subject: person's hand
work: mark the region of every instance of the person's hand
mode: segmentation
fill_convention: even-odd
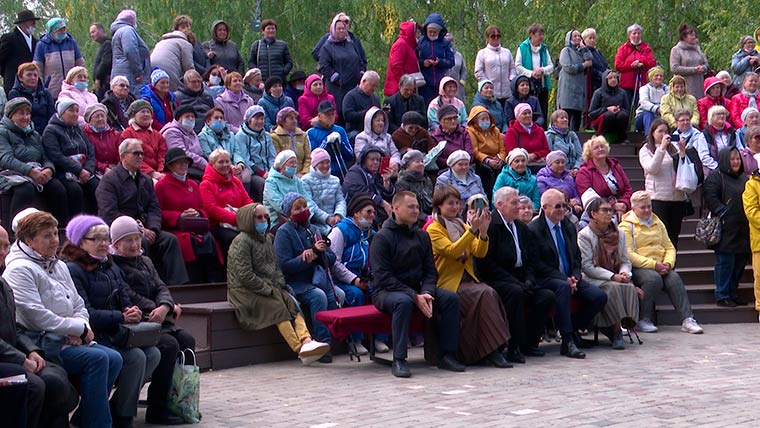
[[[150,229],[146,228],[145,228],[143,232],[144,239],[145,238],[148,242],[148,243],[152,245],[155,241],[156,237],[156,232]]]
[[[240,163],[238,163],[232,166],[232,168],[233,174],[237,177],[239,177],[242,173],[243,169],[243,165]]]
[[[621,273],[612,276],[611,280],[616,282],[623,283],[627,283],[630,281],[629,276]]]
[[[641,300],[644,298],[645,294],[644,290],[643,289],[639,287],[635,287],[636,292],[639,300]]]
[[[310,248],[305,250],[301,253],[301,258],[303,262],[308,263],[312,263],[317,257],[316,253]]]
[[[435,298],[431,295],[426,293],[417,294],[415,302],[418,308],[426,318],[432,318],[433,312],[433,308],[432,303]]]
[[[137,83],[141,83],[143,80],[143,76],[141,75],[137,76],[135,76],[135,80]]]
[[[394,171],[392,167],[389,166],[385,171],[380,174],[383,180],[383,185],[386,190],[389,190],[390,186],[391,179],[393,176]]]
[[[482,213],[487,210],[484,209],[482,210],[481,210],[480,214],[476,211],[470,222],[470,227],[471,227],[473,231],[475,231],[479,232],[482,224],[484,220],[483,219]]]
[[[634,68],[639,68],[643,65],[642,64],[639,60],[635,60],[631,63],[631,67]]]
[[[322,252],[326,251],[327,247],[326,242],[324,239],[319,239],[314,243],[314,247],[317,251]]]
[[[622,202],[616,202],[613,208],[614,208],[614,210],[621,213],[625,213],[627,210],[627,209],[626,205]]]
[[[34,351],[27,356],[27,361],[30,360],[36,363],[36,370],[31,371],[34,373],[38,373],[43,369],[44,369],[46,365],[46,361],[44,359],[38,352]]]
[[[330,216],[327,219],[327,224],[331,226],[335,226],[341,219],[341,216],[337,214]]]
[[[488,230],[492,219],[491,214],[487,209],[483,209],[480,216],[482,218],[482,222],[480,226],[479,233],[480,238],[488,238]]]
[[[162,173],[157,171],[155,171],[150,174],[153,179],[158,181],[159,180],[164,177],[165,174]]]
[[[432,66],[433,64],[434,66],[434,61],[430,59],[425,59],[423,62],[423,66],[427,68]]]
[[[534,79],[539,79],[541,78],[543,74],[543,71],[540,67],[539,69],[533,70],[531,73],[531,77]]]
[[[577,284],[578,280],[573,276],[571,276],[567,278],[567,281],[570,286],[570,288],[571,294],[576,292],[577,290]]]
[[[534,153],[529,153],[529,157],[528,161],[531,162],[536,162],[539,158],[540,157],[538,154]]]
[[[575,178],[577,176],[578,170],[577,168],[572,168],[574,169],[570,169],[569,171],[572,177]]]
[[[704,73],[705,69],[706,68],[702,65],[699,65],[695,67],[695,72],[698,74]]]
[[[656,263],[655,270],[661,275],[667,274],[670,269],[669,265],[665,263],[657,262]]]
[[[29,173],[29,177],[36,183],[41,185],[47,182],[48,178],[44,172],[38,169],[34,168],[32,168]]]
[[[316,116],[312,118],[309,123],[313,126],[316,125],[317,122],[318,124],[319,118],[320,117]]]
[[[65,345],[75,346],[79,346],[83,344],[83,343],[82,339],[78,336],[69,335],[65,337],[64,342]]]
[[[84,169],[83,168],[80,172],[79,177],[80,183],[84,184],[85,183],[92,177],[92,175],[88,170]]]
[[[588,59],[590,60],[587,60],[583,61],[582,65],[584,68],[588,68],[591,67],[592,63],[592,60]]]
[[[381,206],[385,211],[389,218],[392,214],[392,209],[391,204],[384,200]]]
[[[46,175],[48,181],[53,177],[54,173],[54,171],[50,168],[44,168],[42,171],[42,173]]]
[[[216,54],[213,50],[207,53],[207,57],[210,59],[211,59],[215,58]]]
[[[182,313],[182,309],[180,304],[174,304],[173,312],[175,321],[178,320]]]
[[[671,143],[671,139],[670,135],[667,135],[667,134],[662,137],[662,142],[661,140],[660,146],[662,149],[667,150]]]
[[[190,208],[182,212],[181,217],[197,217],[199,216],[199,212],[196,210],[192,208]]]
[[[151,322],[159,323],[159,324],[163,323],[169,311],[169,307],[165,304],[162,304],[154,309],[148,316],[148,321]]]
[[[686,156],[686,144],[687,144],[686,140],[682,139],[679,139],[678,144],[679,155],[682,157]]]
[[[141,311],[135,306],[133,306],[125,309],[122,314],[123,316],[124,322],[129,324],[138,323],[141,321],[142,315]]]
[[[38,363],[35,361],[28,358],[26,358],[22,364],[22,367],[26,370],[32,373],[37,373],[38,371]]]

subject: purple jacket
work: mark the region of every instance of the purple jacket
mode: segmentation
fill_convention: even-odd
[[[244,121],[244,114],[247,109],[254,104],[252,98],[243,91],[241,93],[241,97],[239,102],[234,99],[231,91],[226,90],[218,95],[215,100],[215,106],[222,109],[224,112],[225,121],[234,135],[237,132]]]
[[[446,162],[450,154],[457,150],[464,150],[473,158],[473,148],[470,136],[466,129],[459,124],[456,129],[450,133],[445,132],[441,127],[436,128],[431,134],[431,136],[437,143],[446,139],[447,143],[443,150],[438,157],[436,161],[440,170],[448,168],[447,162]]]
[[[542,194],[548,189],[553,188],[561,191],[567,195],[571,199],[576,199],[580,200],[576,187],[575,182],[569,171],[565,170],[561,177],[557,177],[555,173],[548,166],[544,166],[536,175],[539,192]]]
[[[203,151],[200,144],[198,137],[193,130],[188,130],[183,127],[175,120],[165,124],[160,133],[163,135],[166,142],[167,149],[178,147],[182,149],[192,160],[192,166],[197,169],[205,170],[207,162],[203,155]]]
[[[758,164],[754,157],[754,154],[747,148],[743,149],[740,152],[744,169],[744,173],[750,177],[754,171],[758,169]]]

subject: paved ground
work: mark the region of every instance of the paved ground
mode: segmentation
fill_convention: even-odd
[[[559,356],[559,345],[542,345],[548,352],[547,357],[529,359],[527,364],[510,369],[471,367],[464,373],[445,372],[426,366],[420,349],[411,350],[410,359],[413,377],[409,379],[393,379],[389,368],[363,359],[361,363],[351,362],[346,355],[336,357],[334,364],[303,367],[297,360],[204,373],[202,377],[202,427],[439,427],[758,427],[757,413],[753,406],[760,403],[760,390],[753,376],[760,368],[759,326],[755,324],[706,325],[706,334],[699,336],[681,333],[678,327],[663,327],[659,333],[642,335],[644,345],[628,345],[625,351],[613,351],[607,345],[591,349],[586,360],[573,360]]]

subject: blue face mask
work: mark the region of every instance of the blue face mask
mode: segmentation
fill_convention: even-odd
[[[294,167],[286,167],[285,170],[284,174],[287,176],[292,178],[296,173],[296,168]]]
[[[224,130],[225,124],[223,121],[214,120],[209,125],[212,130],[218,133],[220,133]]]
[[[194,128],[195,122],[193,119],[184,119],[181,121],[181,125],[185,128],[189,130],[191,130]]]
[[[490,120],[485,120],[487,121],[480,121],[478,124],[479,126],[482,130],[486,131],[490,128],[491,124]]]
[[[98,133],[102,133],[107,131],[111,128],[110,127],[107,123],[103,128],[99,128],[92,125],[90,125],[91,129]]]
[[[74,87],[78,90],[82,92],[86,91],[88,87],[88,82],[84,81],[78,81],[74,83]]]
[[[54,41],[58,42],[62,42],[67,37],[67,33],[62,33],[64,34],[54,34],[53,37]]]
[[[264,221],[265,222],[258,222],[255,224],[255,228],[257,233],[262,235],[266,233],[269,227],[269,226],[268,222]]]
[[[25,127],[21,128],[22,131],[27,134],[32,132],[33,130],[34,129],[32,124],[29,125]]]

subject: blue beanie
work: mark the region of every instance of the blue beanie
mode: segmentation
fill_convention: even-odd
[[[290,217],[290,213],[293,203],[298,199],[306,199],[298,193],[294,192],[289,192],[284,196],[281,207],[283,213],[286,217]]]
[[[152,72],[150,76],[151,80],[151,84],[155,86],[156,83],[163,78],[165,78],[169,79],[169,75],[163,70],[158,67],[154,67]]]

